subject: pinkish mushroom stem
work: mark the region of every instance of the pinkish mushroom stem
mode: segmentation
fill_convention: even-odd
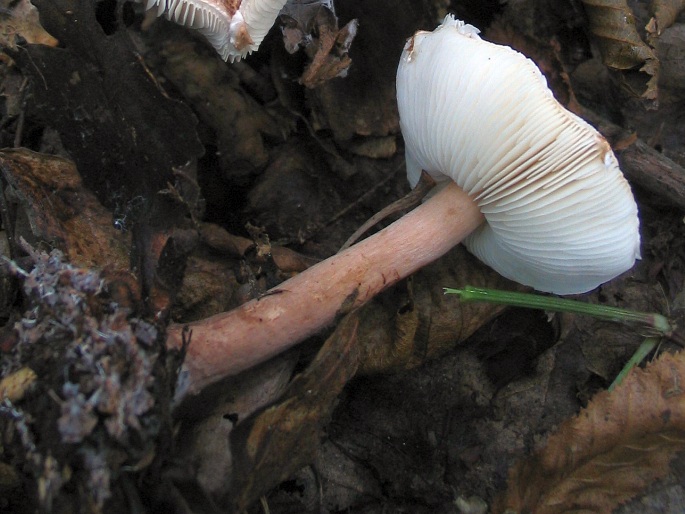
[[[178,400],[189,394],[196,394],[208,385],[254,366],[287,349],[331,324],[339,313],[362,305],[380,292],[442,256],[482,223],[483,218],[478,207],[464,191],[451,182],[426,202],[381,231],[349,248],[319,263],[276,287],[260,298],[248,302],[236,309],[187,325],[192,331],[191,342],[179,381]],[[166,346],[176,348],[181,345],[183,325],[171,325]]]

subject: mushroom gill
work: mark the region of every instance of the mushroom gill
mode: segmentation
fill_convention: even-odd
[[[398,69],[397,96],[409,179],[413,183],[423,169],[439,182],[451,179],[476,202],[487,221],[465,239],[464,243],[473,254],[507,278],[543,291],[565,294],[585,292],[629,269],[639,255],[639,221],[632,193],[607,142],[592,126],[557,103],[547,85],[545,79],[533,62],[511,48],[490,43],[479,38],[477,29],[448,16],[440,27],[431,33],[419,32],[407,44]]]
[[[186,27],[198,30],[210,43],[224,60],[233,62],[239,60],[257,49],[275,21],[286,0],[137,0],[146,2],[146,10],[156,9],[158,17],[164,15],[168,19]]]

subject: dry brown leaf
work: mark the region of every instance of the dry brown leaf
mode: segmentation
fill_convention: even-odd
[[[7,398],[10,402],[15,403],[21,401],[31,386],[35,383],[37,376],[35,372],[28,367],[24,367],[4,377],[0,381],[0,400]]]
[[[604,62],[608,66],[620,70],[631,69],[643,64],[647,61],[657,59],[650,48],[642,40],[637,31],[633,14],[627,4],[626,0],[582,0],[588,16],[591,33],[596,37],[601,49]]]
[[[30,241],[52,242],[66,254],[69,261],[78,266],[129,270],[130,235],[114,228],[112,214],[100,204],[94,195],[84,187],[80,176],[73,163],[63,158],[37,153],[24,149],[0,151],[0,171],[28,218],[31,234],[18,233]]]
[[[671,26],[675,21],[680,13],[685,7],[685,0],[653,0],[651,8],[653,13],[653,17],[648,24],[646,29],[651,36],[659,36],[663,30]]]
[[[643,41],[638,33],[634,16],[626,0],[582,0],[588,17],[590,31],[595,37],[600,48],[605,65],[618,70],[627,70],[637,68],[651,76],[641,97],[652,100],[657,99],[657,88],[659,65],[658,59],[652,48]]]
[[[319,352],[316,358],[305,372],[295,378],[279,403],[236,427],[231,445],[234,451],[234,466],[232,494],[236,512],[242,512],[262,495],[302,467],[314,461],[319,445],[322,428],[331,415],[338,394],[356,371],[358,362],[357,333],[358,320],[356,314],[352,313],[344,318]]]
[[[54,47],[58,45],[58,40],[53,37],[41,26],[37,9],[33,6],[29,0],[21,0],[16,3],[6,0],[0,1],[0,7],[4,12],[0,20],[0,46],[8,47],[14,49],[16,48],[17,37],[21,37],[29,43],[34,44],[40,44]]]
[[[505,279],[472,256],[463,246],[459,245],[439,260],[420,270],[407,281],[395,287],[391,293],[381,295],[361,310],[359,331],[361,347],[360,373],[375,373],[411,369],[440,356],[453,349],[503,310],[502,306],[479,302],[463,303],[453,295],[444,296],[442,288],[474,283],[491,288],[524,290],[521,286]]]
[[[347,23],[342,29],[338,29],[338,19],[332,12],[326,9],[320,9],[317,14],[316,23],[318,34],[318,39],[315,45],[310,45],[307,49],[312,60],[305,70],[299,82],[309,88],[314,88],[335,77],[345,77],[352,61],[348,54],[350,46],[357,33],[358,21],[354,19]]]
[[[309,117],[315,132],[330,130],[336,143],[350,141],[360,136],[375,136],[380,137],[399,133],[399,117],[397,113],[395,94],[395,80],[399,56],[406,39],[421,26],[426,27],[435,23],[426,17],[424,2],[402,2],[401,16],[398,12],[398,3],[385,0],[366,0],[362,2],[338,2],[337,13],[341,19],[359,19],[364,30],[360,30],[353,46],[365,49],[354,54],[354,64],[345,80],[331,80],[316,88],[307,91],[307,101],[311,111]]]
[[[347,23],[342,29],[338,29],[338,19],[335,13],[332,0],[316,0],[305,2],[288,2],[279,15],[284,22],[283,33],[284,45],[287,51],[292,54],[298,51],[300,47],[304,47],[311,61],[300,78],[300,83],[309,88],[314,88],[333,78],[346,76],[351,60],[348,54],[349,48],[357,32],[358,22],[354,19]]]
[[[681,388],[685,381],[685,353],[665,354],[645,369],[636,369],[611,393],[605,391],[597,395],[579,415],[565,422],[548,440],[545,446],[529,458],[515,466],[510,473],[507,492],[494,504],[493,512],[533,512],[540,514],[574,511],[593,512],[608,512],[632,498],[652,482],[668,473],[670,460],[676,453],[685,449],[685,391]]]

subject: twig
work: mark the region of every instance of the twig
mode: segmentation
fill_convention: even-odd
[[[615,150],[625,176],[632,183],[658,196],[669,204],[685,210],[685,169],[677,163],[655,150],[642,140],[638,138],[624,149]],[[582,108],[580,114],[614,144],[617,141],[629,139],[634,134],[627,130],[610,122],[589,109]]]

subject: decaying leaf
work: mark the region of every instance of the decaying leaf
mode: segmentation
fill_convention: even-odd
[[[233,457],[230,445],[231,436],[237,425],[259,410],[265,408],[280,398],[287,388],[299,356],[299,351],[290,352],[228,380],[222,383],[221,391],[210,395],[212,403],[194,400],[181,407],[184,421],[178,440],[181,455],[195,470],[197,480],[203,491],[213,498],[219,499],[224,496],[233,476]],[[193,417],[204,414],[198,410],[214,407],[202,420],[198,421]]]
[[[503,310],[501,306],[483,303],[463,303],[452,296],[445,296],[441,288],[455,284],[479,283],[486,287],[510,289],[519,287],[477,261],[463,246],[457,246],[438,261],[420,270],[407,281],[405,286],[397,286],[391,294],[382,294],[361,310],[359,330],[361,345],[360,373],[374,373],[410,369],[443,355],[465,340],[479,328]]]
[[[300,79],[300,83],[309,88],[314,88],[335,77],[345,77],[352,61],[348,55],[351,44],[357,33],[358,21],[354,19],[347,23],[342,29],[338,29],[338,21],[332,0],[295,0],[287,3],[279,14],[284,24],[282,31],[285,49],[290,53],[294,53],[303,47],[311,60]]]
[[[685,449],[685,353],[665,354],[645,369],[635,369],[620,386],[610,393],[605,391],[597,395],[580,414],[564,423],[547,441],[546,445],[532,456],[514,467],[510,474],[507,492],[497,501],[493,512],[534,512],[540,514],[572,511],[595,512],[609,512],[636,495],[653,481],[668,473],[670,461],[676,453]]]
[[[685,9],[685,0],[652,0],[652,6],[653,16],[647,26],[646,29],[648,33],[648,39],[652,37],[658,37],[662,32],[673,24],[682,10]]]
[[[319,47],[311,63],[307,68],[300,79],[301,83],[307,87],[314,87],[333,78],[346,76],[352,61],[348,54],[350,46],[357,32],[358,24],[357,20],[351,20],[341,29],[331,32],[322,30],[320,34]]]
[[[325,9],[329,11],[334,15],[335,11],[332,0],[291,0],[284,6],[279,15],[284,25],[282,29],[285,48],[290,53],[295,53],[301,46],[305,47],[313,42],[311,34],[315,28],[317,15],[321,9]]]
[[[22,237],[34,243],[49,244],[58,248],[76,265],[104,270],[110,279],[115,279],[123,289],[118,301],[125,305],[124,296],[131,296],[131,300],[138,301],[140,285],[129,271],[132,245],[125,214],[116,217],[100,203],[93,193],[85,187],[74,163],[64,158],[19,149],[0,151],[0,172],[8,184],[7,193],[8,201],[19,206],[15,228],[17,238]],[[166,311],[181,284],[187,255],[196,242],[196,231],[181,228],[190,208],[173,187],[169,187],[155,196],[146,221],[150,230],[138,230],[134,255],[140,276],[145,285],[147,300],[154,312]]]
[[[36,373],[28,367],[23,367],[16,371],[7,375],[0,380],[0,400],[6,398],[13,403],[19,402],[23,398],[27,391],[34,383],[37,377]]]
[[[231,446],[235,453],[232,495],[237,512],[241,512],[267,491],[307,464],[314,461],[320,441],[322,428],[331,415],[336,399],[342,388],[354,374],[358,365],[357,332],[358,321],[355,313],[344,318],[326,342],[308,369],[293,380],[283,398],[274,406],[236,427]]]
[[[318,36],[313,44],[307,47],[311,60],[300,79],[301,84],[309,88],[313,88],[335,77],[345,77],[352,61],[348,54],[350,46],[356,35],[359,22],[355,18],[339,30],[338,25],[338,19],[330,10],[322,8],[318,12],[316,18],[316,25]]]
[[[367,0],[363,2],[339,2],[335,13],[342,19],[360,19],[366,29],[360,30],[350,51],[354,61],[345,80],[331,80],[316,88],[307,91],[307,98],[311,107],[310,119],[314,130],[330,130],[336,142],[351,141],[357,136],[385,136],[399,133],[399,118],[397,112],[395,94],[395,80],[400,54],[406,40],[422,23],[424,27],[434,24],[434,20],[429,20],[421,2],[402,2],[402,15],[398,15],[398,5],[384,0]]]
[[[0,172],[9,185],[8,195],[19,203],[20,211],[17,236],[22,236],[28,240],[52,243],[61,249],[73,264],[118,270],[127,270],[129,266],[130,235],[115,228],[112,214],[102,206],[93,193],[85,188],[73,162],[60,157],[42,154],[23,149],[0,151]],[[22,216],[29,221],[29,227],[20,227]]]
[[[646,99],[655,100],[657,96],[657,87],[659,64],[658,59],[652,48],[643,41],[638,32],[633,13],[625,0],[582,0],[588,17],[590,31],[595,37],[599,45],[604,63],[611,68],[619,70],[627,70],[637,68],[646,73],[650,78],[642,95]]]
[[[596,37],[601,49],[603,58],[606,65],[619,70],[632,69],[656,58],[651,49],[641,39],[636,28],[634,15],[628,6],[626,0],[582,0],[588,16],[591,33]]]
[[[0,8],[3,12],[0,16],[0,46],[16,49],[17,38],[20,37],[29,43],[34,44],[40,44],[53,47],[57,46],[58,41],[52,36],[41,26],[37,9],[32,4],[29,0],[19,0],[17,3],[10,0],[2,0],[0,3]]]

